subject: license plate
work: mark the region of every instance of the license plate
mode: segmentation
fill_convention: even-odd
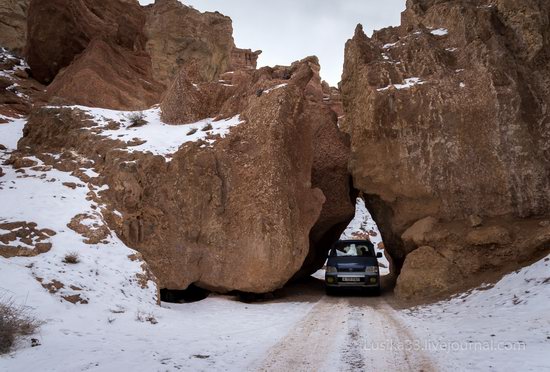
[[[342,277],[342,281],[347,282],[357,282],[361,281],[361,278],[359,277]]]

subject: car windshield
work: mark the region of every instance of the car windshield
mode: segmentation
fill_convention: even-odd
[[[368,245],[364,244],[352,243],[348,243],[350,244],[345,244],[335,247],[335,254],[334,255],[340,257],[344,256],[359,257],[364,257],[373,256],[370,250]]]

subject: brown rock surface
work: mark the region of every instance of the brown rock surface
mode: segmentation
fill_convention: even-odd
[[[53,0],[48,1],[36,0],[31,0],[28,12],[28,30],[26,50],[26,55],[34,77],[42,83],[46,84],[50,83],[61,69],[71,64],[74,58],[86,49],[91,40],[96,39],[102,40],[111,45],[117,45],[131,51],[137,51],[144,50],[145,40],[143,29],[145,22],[145,14],[137,0],[77,0],[73,1]]]
[[[217,12],[210,12],[202,13],[176,0],[157,0],[154,4],[146,7],[147,19],[145,27],[145,33],[147,37],[146,49],[151,56],[155,79],[169,86],[178,72],[193,61],[197,63],[198,67],[196,75],[192,76],[192,82],[207,81],[213,81],[231,65],[231,52],[235,47],[232,32],[232,23],[231,19]]]
[[[402,298],[409,299],[417,299],[446,293],[462,280],[462,274],[454,264],[445,257],[438,253],[434,248],[427,246],[422,246],[407,256],[401,275],[397,278],[396,295]]]
[[[316,246],[316,239],[334,236],[339,227],[343,229],[353,214],[353,204],[350,198],[346,140],[337,130],[336,117],[318,94],[318,61],[310,58],[289,67],[231,74],[234,78],[226,83],[201,83],[198,88],[232,85],[241,98],[223,100],[216,106],[221,116],[240,114],[245,122],[231,129],[229,135],[210,146],[203,142],[184,144],[167,163],[162,156],[125,151],[122,142],[99,138],[78,110],[42,108],[32,114],[20,145],[21,150],[29,147],[36,152],[73,151],[95,161],[94,169],[102,175],[98,181],[111,187],[101,195],[103,202],[122,213],[122,217],[111,214],[104,217],[110,226],[130,246],[140,251],[163,288],[183,289],[191,284],[220,291],[268,292],[281,287],[301,269],[311,247],[324,255],[324,246]],[[304,272],[316,269],[310,263]],[[313,227],[316,231],[315,240],[310,234]]]
[[[32,257],[47,252],[51,249],[52,245],[49,239],[56,233],[49,229],[38,229],[36,224],[31,222],[18,221],[16,222],[6,222],[0,223],[0,230],[7,231],[0,234],[0,256],[8,258],[15,257]]]
[[[324,88],[319,75],[320,67],[317,58],[309,57],[288,67],[264,68],[254,71],[239,71],[222,75],[219,83],[210,83],[192,84],[183,70],[165,96],[161,106],[163,120],[174,124],[189,123],[209,117],[230,117],[242,111],[259,97],[271,94],[290,85],[299,87],[305,99],[298,119],[301,124],[312,128],[313,132],[314,159],[312,173],[312,185],[321,189],[327,199],[323,207],[321,215],[310,234],[311,249],[298,276],[310,274],[321,267],[331,244],[338,238],[354,215],[354,204],[347,166],[349,158],[349,139],[337,128],[338,112],[334,108],[339,106],[339,102],[333,103],[332,97],[340,98],[338,92],[331,88]],[[324,93],[325,89],[331,92],[328,96]]]
[[[30,0],[0,0],[0,46],[7,48],[18,54],[22,53],[26,44],[27,24],[27,11]]]
[[[253,51],[250,49],[246,49],[234,48],[231,52],[229,70],[233,71],[237,70],[256,69],[257,65],[258,56],[263,52],[259,50],[257,51]]]
[[[33,104],[44,102],[44,87],[27,75],[25,61],[4,48],[0,48],[0,114],[9,117],[20,117],[29,113]],[[9,120],[0,119],[0,124]]]
[[[550,214],[550,137],[550,124],[544,109],[550,103],[549,82],[550,3],[539,1],[520,2],[506,1],[486,2],[409,0],[402,18],[402,26],[378,31],[369,39],[359,26],[352,40],[347,43],[342,88],[345,115],[342,125],[350,135],[352,152],[350,164],[355,186],[367,194],[367,203],[381,229],[388,251],[399,265],[408,253],[420,244],[406,245],[400,236],[416,222],[428,216],[450,224],[439,224],[421,243],[432,247],[439,255],[443,252],[455,262],[474,262],[471,254],[472,244],[464,240],[472,228],[467,216],[476,215],[506,229],[523,222],[531,229],[539,218]],[[505,266],[511,259],[499,259],[500,255],[510,254],[515,264],[539,251],[535,245],[523,247],[523,253],[514,253],[512,245],[530,241],[529,236],[518,231],[512,239],[487,239],[492,243],[475,248],[480,260],[468,274],[471,278],[489,266],[496,270]],[[449,282],[446,271],[438,271],[437,281]],[[458,237],[457,243],[442,237],[445,233]],[[409,267],[405,261],[402,275],[406,275]],[[403,287],[398,293],[405,295]]]
[[[159,101],[162,90],[162,86],[153,79],[149,56],[144,52],[134,52],[124,48],[110,45],[100,39],[96,39],[90,43],[84,52],[75,58],[72,64],[60,72],[48,88],[47,95],[54,102],[76,104],[87,106],[126,110],[138,110],[148,108]]]

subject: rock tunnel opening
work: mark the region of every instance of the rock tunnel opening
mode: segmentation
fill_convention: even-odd
[[[350,197],[355,201],[355,214],[352,220],[334,225],[323,237],[322,244],[312,244],[310,248],[311,252],[306,259],[301,271],[289,283],[299,281],[318,287],[317,283],[310,281],[311,277],[324,281],[327,256],[332,244],[339,240],[369,240],[373,243],[376,253],[381,252],[383,257],[378,259],[380,273],[384,291],[391,291],[395,285],[396,277],[402,261],[394,258],[392,254],[393,250],[386,249],[388,243],[400,246],[400,239],[394,239],[388,224],[391,220],[391,214],[383,202],[376,197],[362,194],[355,191]]]
[[[187,289],[183,290],[175,290],[164,288],[160,290],[160,296],[162,302],[173,303],[188,303],[197,302],[206,299],[210,295],[210,291],[199,287],[192,283]]]

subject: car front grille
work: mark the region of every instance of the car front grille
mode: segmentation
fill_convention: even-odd
[[[338,270],[340,272],[361,272],[361,273],[365,272],[365,269],[357,268],[343,268]]]

